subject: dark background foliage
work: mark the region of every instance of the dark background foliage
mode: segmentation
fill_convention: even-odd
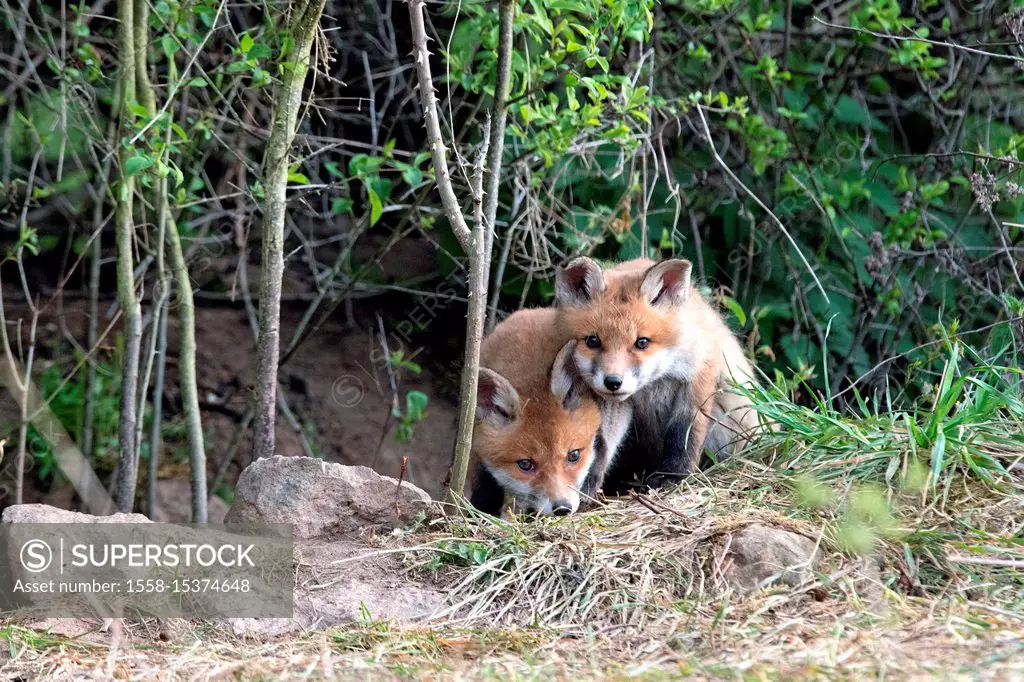
[[[869,0],[861,3],[725,0],[529,0],[518,7],[510,116],[493,261],[494,316],[550,301],[554,267],[580,252],[608,260],[675,255],[690,258],[706,290],[721,303],[764,371],[804,404],[823,394],[852,399],[850,388],[889,401],[930,397],[945,355],[941,340],[961,334],[989,362],[1013,360],[1022,337],[1024,250],[1024,6],[1017,0]],[[133,171],[146,188],[160,175],[169,176],[200,308],[241,310],[256,281],[262,198],[259,167],[270,124],[270,92],[290,48],[279,32],[285,4],[162,0],[152,3],[150,58],[155,89],[168,104],[154,120],[137,111],[134,135],[117,140],[110,128],[116,73],[114,2],[0,2],[0,128],[2,132],[0,234],[12,254],[21,245],[30,286],[44,301],[88,293],[88,241],[102,240],[101,300],[114,301],[111,162],[118,144],[134,148]],[[331,320],[389,339],[385,375],[428,373],[434,384],[454,388],[464,320],[464,265],[433,190],[415,86],[407,8],[401,1],[327,2],[292,167],[284,303],[293,313],[282,347],[301,347]],[[469,206],[468,175],[493,87],[498,18],[493,3],[472,1],[428,5],[434,63],[451,149],[467,166],[454,179]],[[55,323],[40,339],[50,350],[48,394],[83,389],[81,341]],[[427,399],[392,387],[396,401],[385,427],[413,440]],[[142,214],[137,239],[140,262],[153,255],[152,215]],[[57,411],[73,434],[80,423],[80,400],[71,398]],[[10,261],[1,270],[8,302],[17,299],[18,271]],[[108,342],[93,358],[116,368],[117,343]],[[311,406],[298,419],[316,434],[318,412]],[[221,391],[224,378],[202,379],[204,391]],[[445,304],[417,314],[442,291]],[[231,413],[244,431],[244,402]],[[116,381],[94,389],[111,399]]]

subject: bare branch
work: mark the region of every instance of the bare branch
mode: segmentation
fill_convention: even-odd
[[[866,34],[871,36],[899,41],[919,42],[941,47],[953,49],[997,59],[1005,59],[1024,64],[1024,58],[1009,54],[1002,54],[990,52],[958,44],[912,36],[897,36],[886,33],[877,32],[862,28],[832,24],[824,21],[818,17],[814,17],[814,21],[828,28]]]
[[[819,290],[828,303],[830,300],[815,272],[786,228],[779,218],[763,203],[759,197],[742,182],[728,166],[719,154],[714,144],[706,118],[703,112],[703,107],[697,104],[696,108],[701,121],[708,145],[716,161],[727,175],[770,216],[796,251],[804,265],[814,280]]]
[[[447,160],[446,149],[443,143],[435,94],[429,62],[430,55],[427,46],[427,36],[423,14],[423,0],[408,0],[411,20],[414,55],[419,81],[419,91],[427,135],[427,142],[432,156],[436,183],[446,215],[463,251],[468,255],[474,252],[471,233],[454,192]]]

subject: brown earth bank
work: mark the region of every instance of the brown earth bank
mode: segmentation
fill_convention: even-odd
[[[284,456],[315,455],[327,461],[370,466],[381,473],[398,477],[406,458],[404,478],[438,498],[451,458],[458,413],[450,394],[429,365],[418,374],[402,369],[388,371],[373,310],[358,309],[355,324],[347,326],[340,311],[310,335],[281,369],[280,386],[295,420],[278,413],[276,453]],[[230,488],[251,458],[251,429],[243,427],[255,374],[255,345],[247,314],[241,306],[200,304],[196,312],[197,370],[211,490],[230,498]],[[166,506],[160,520],[188,520],[189,501],[176,499],[188,474],[178,377],[178,321],[172,314],[168,334],[169,344],[164,402],[165,440],[159,471]],[[76,366],[70,338],[84,347],[87,322],[87,301],[71,297],[48,304],[40,315],[34,375],[59,362],[65,376]],[[391,406],[396,403],[404,409],[407,392],[422,391],[429,399],[425,418],[414,426],[411,440],[399,442]],[[66,482],[41,483],[29,475],[25,493],[25,502],[43,501],[66,509],[77,509],[77,498]],[[19,414],[10,392],[0,390],[0,437],[6,437],[8,454],[16,448]],[[20,329],[24,343],[28,341],[28,311],[22,302],[7,300],[7,318],[12,344],[16,344],[16,320],[25,319]],[[0,470],[0,509],[13,503],[13,457],[6,457]],[[282,338],[288,340],[301,319],[304,303],[282,309]],[[116,325],[101,339],[101,361],[111,362],[117,341]],[[110,323],[111,300],[101,302],[100,335]],[[422,362],[421,348],[403,343],[404,356]],[[385,326],[393,353],[399,340],[390,321]],[[139,500],[145,496],[146,461],[140,470]],[[116,453],[103,451],[96,456],[116,460]]]

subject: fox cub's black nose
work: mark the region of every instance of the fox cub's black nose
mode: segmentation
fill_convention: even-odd
[[[610,375],[605,377],[604,384],[607,389],[611,391],[615,391],[619,389],[622,385],[623,381],[621,377],[614,375]]]
[[[564,516],[570,514],[572,511],[571,505],[567,502],[554,502],[552,513],[557,516]]]

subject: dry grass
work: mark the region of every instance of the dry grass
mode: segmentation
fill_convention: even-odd
[[[10,679],[280,679],[382,678],[471,679],[669,678],[762,680],[875,679],[1024,679],[1024,413],[1020,392],[981,381],[975,369],[954,381],[955,356],[930,409],[843,417],[827,409],[787,408],[773,395],[760,403],[788,420],[769,457],[737,458],[664,494],[613,500],[591,511],[562,519],[501,520],[488,517],[436,521],[425,527],[378,539],[382,552],[404,554],[410,577],[430,581],[451,591],[449,606],[428,622],[406,627],[371,620],[343,628],[268,641],[242,640],[204,623],[138,622],[100,633],[98,622],[8,623],[2,633],[8,644],[0,673]],[[756,521],[813,538],[822,557],[799,584],[742,592],[726,581],[733,532]]]
[[[749,461],[714,473],[714,484],[697,478],[667,496],[617,500],[576,518],[527,522],[474,519],[468,524],[448,522],[388,542],[410,545],[409,569],[453,588],[453,607],[430,623],[404,628],[377,621],[272,641],[244,641],[202,624],[137,623],[102,634],[98,623],[49,621],[52,631],[9,624],[3,632],[9,645],[1,673],[11,678],[63,680],[111,675],[123,679],[296,679],[365,678],[483,679],[660,678],[685,674],[696,679],[1011,679],[1024,677],[1024,578],[1006,562],[1020,554],[1019,538],[1009,533],[1024,520],[1024,499],[963,478],[941,505],[920,502],[920,496],[892,496],[891,525],[874,527],[875,548],[869,559],[838,551],[856,489],[839,490],[829,504],[804,505],[799,478]],[[825,550],[823,563],[799,587],[769,587],[747,595],[732,590],[722,578],[730,532],[754,521],[782,527],[816,538]]]

